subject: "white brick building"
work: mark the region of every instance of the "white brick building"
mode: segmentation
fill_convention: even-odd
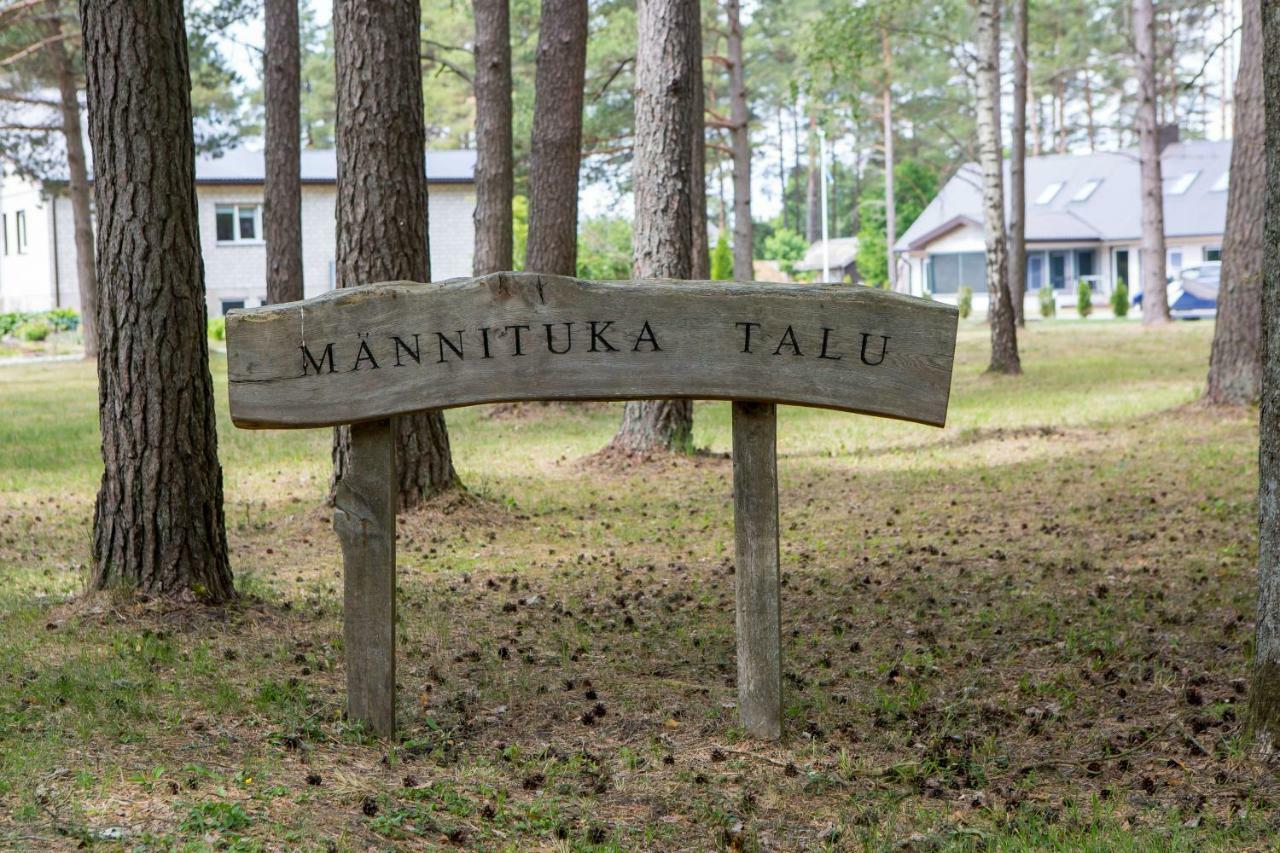
[[[239,149],[216,158],[201,157],[196,164],[197,198],[209,317],[220,316],[229,308],[259,306],[265,298],[265,244],[261,238],[264,166],[262,153]],[[56,307],[79,308],[72,215],[68,197],[44,192],[37,184],[10,174],[0,174],[0,222],[4,233],[0,245],[0,312],[45,310]],[[435,281],[472,274],[475,151],[429,151],[426,156],[429,204],[428,223],[432,277]],[[306,297],[314,296],[334,287],[336,162],[333,150],[311,150],[302,152],[302,215],[304,286]]]

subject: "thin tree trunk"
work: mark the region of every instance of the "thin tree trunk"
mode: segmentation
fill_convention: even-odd
[[[1028,0],[1013,0],[1013,108],[1011,136],[1010,190],[1009,219],[1010,237],[1009,282],[1012,306],[1017,327],[1025,327],[1025,294],[1027,285],[1025,228],[1026,224],[1025,177],[1026,165],[1026,123],[1028,76],[1027,58],[1028,40],[1028,26],[1027,22]]]
[[[1145,325],[1167,323],[1170,318],[1167,296],[1162,176],[1156,117],[1156,88],[1154,11],[1152,0],[1133,0],[1132,12],[1136,46],[1140,96],[1137,114],[1141,176],[1142,232],[1140,254],[1142,288],[1142,318]]]
[[[224,527],[222,473],[218,459],[215,408],[206,341],[205,295],[195,191],[194,147],[183,0],[83,0],[81,8],[91,139],[97,166],[93,190],[98,218],[97,246],[103,298],[98,305],[98,366],[100,423],[104,469],[94,514],[92,586],[97,589],[124,588],[151,594],[224,602],[235,596]]]
[[[1264,285],[1262,289],[1263,367],[1260,420],[1259,489],[1259,555],[1256,636],[1249,700],[1248,726],[1265,752],[1273,753],[1280,748],[1280,4],[1266,3],[1263,9],[1263,66],[1265,101],[1265,145],[1266,173]]]
[[[887,29],[881,29],[881,40],[884,81],[882,93],[882,116],[885,169],[885,202],[887,257],[887,276],[888,290],[897,291],[897,275],[894,250],[897,234],[894,177],[895,160],[894,151],[893,109],[891,81],[892,77],[892,57]]]
[[[633,237],[633,267],[635,278],[687,279],[691,276],[692,210],[691,200],[692,110],[694,94],[693,30],[699,17],[697,0],[639,0],[637,7],[637,46],[635,104],[635,151],[633,159],[635,214]],[[692,405],[690,399],[629,402],[611,446],[626,452],[692,451]]]
[[[807,155],[806,218],[805,223],[806,239],[811,245],[821,239],[820,205],[818,181],[819,177],[817,134],[817,113],[811,110],[809,117],[806,151]]]
[[[778,137],[779,141],[778,156],[780,191],[779,197],[782,201],[782,223],[784,228],[790,228],[790,214],[787,193],[787,173],[785,161],[785,127],[782,108],[779,104],[777,109],[778,123]]]
[[[64,42],[58,41],[49,46],[56,70],[59,90],[59,100],[69,176],[68,188],[73,218],[77,281],[80,298],[81,329],[86,359],[96,359],[98,352],[97,320],[99,292],[96,268],[91,197],[75,69],[72,58]],[[48,26],[51,36],[62,32],[62,24],[57,3],[51,0]]]
[[[707,222],[705,112],[705,102],[702,35],[700,14],[695,14],[692,20],[690,38],[692,85],[690,134],[691,140],[690,196],[691,210],[691,278],[705,280],[710,278],[710,252]]]
[[[529,221],[525,270],[564,275],[576,274],[578,200],[588,15],[587,0],[543,0],[541,11],[535,85],[535,98],[529,169]]]
[[[421,68],[419,54],[420,12],[418,3],[336,0],[333,15],[336,72],[337,224],[336,274],[339,288],[390,280],[430,281],[427,186],[424,166],[425,137]],[[395,423],[399,510],[412,508],[429,496],[460,485],[452,463],[448,432],[441,412],[431,411],[398,417]],[[333,448],[333,495],[349,464],[349,429],[337,428]]]
[[[1068,149],[1068,130],[1065,113],[1066,97],[1064,80],[1060,74],[1056,83],[1056,121],[1057,139],[1056,154],[1066,154]]]
[[[509,19],[509,0],[475,0],[475,79],[477,164],[475,169],[476,203],[474,214],[475,235],[474,274],[479,275],[513,269],[513,204],[514,186],[512,79]]]
[[[1263,103],[1262,38],[1261,6],[1255,1],[1243,5],[1242,47],[1234,94],[1235,110],[1227,216],[1223,247],[1217,317],[1205,398],[1213,404],[1245,404],[1257,401],[1261,379],[1261,313],[1263,261],[1263,227],[1266,192],[1265,112]]]
[[[991,333],[991,358],[987,372],[1014,374],[1021,372],[1016,333],[1016,326],[1008,279],[1003,178],[1002,145],[1000,126],[1000,0],[980,0],[977,7],[978,89],[977,130],[983,176],[983,193],[986,254],[986,272]]]
[[[265,33],[265,166],[263,234],[266,243],[267,265],[266,295],[269,305],[304,299],[302,254],[300,150],[301,145],[300,90],[300,46],[298,0],[264,0]]]
[[[733,195],[734,217],[733,274],[735,280],[749,281],[754,279],[753,262],[753,224],[751,210],[751,158],[748,101],[745,80],[745,62],[739,0],[726,0],[725,6],[728,23],[727,47],[730,65],[730,131],[733,160]]]
[[[1041,100],[1033,94],[1033,87],[1028,77],[1028,99],[1031,105],[1030,116],[1030,126],[1032,142],[1032,156],[1042,156],[1043,148],[1041,126]]]
[[[1090,74],[1087,66],[1083,73],[1083,94],[1086,112],[1086,127],[1087,137],[1090,153],[1095,152],[1097,147],[1097,138],[1094,111],[1094,100]]]

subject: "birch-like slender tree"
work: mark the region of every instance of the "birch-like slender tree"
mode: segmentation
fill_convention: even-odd
[[[1002,144],[1000,126],[1001,89],[1000,84],[1000,0],[979,0],[977,7],[977,42],[978,54],[977,77],[977,130],[983,178],[983,199],[987,282],[991,343],[991,357],[987,372],[1010,374],[1021,373],[1015,320],[1009,285],[1004,200]]]
[[[1028,67],[1027,62],[1028,36],[1028,0],[1013,0],[1013,108],[1011,137],[1009,226],[1010,238],[1009,281],[1012,305],[1017,327],[1025,327],[1025,296],[1027,283],[1026,224],[1026,196],[1025,189],[1026,159]]]
[[[692,273],[692,172],[692,108],[695,81],[693,35],[699,8],[696,0],[639,0],[637,7],[637,42],[633,176],[635,196],[635,218],[633,234],[633,268],[636,279],[689,279]],[[690,399],[627,402],[620,428],[611,446],[628,453],[692,449],[692,420]]]
[[[1263,100],[1262,39],[1262,10],[1258,2],[1246,2],[1243,7],[1241,51],[1234,95],[1234,124],[1226,224],[1222,249],[1221,280],[1212,352],[1205,397],[1209,403],[1236,405],[1257,401],[1261,377],[1261,314],[1263,262],[1263,226],[1266,190],[1265,114]]]
[[[1132,10],[1139,84],[1139,100],[1136,119],[1139,139],[1141,214],[1141,241],[1139,257],[1142,286],[1142,318],[1145,325],[1167,323],[1170,319],[1167,294],[1162,172],[1160,153],[1157,113],[1156,39],[1153,0],[1133,0]]]

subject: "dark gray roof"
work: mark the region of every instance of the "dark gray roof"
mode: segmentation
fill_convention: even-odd
[[[840,269],[848,266],[854,262],[856,255],[858,242],[856,237],[845,237],[843,238],[830,238],[829,243],[829,261],[831,269]],[[794,265],[794,269],[803,271],[818,270],[823,269],[823,241],[819,240],[813,243],[808,249],[803,259]]]
[[[264,182],[264,152],[238,148],[226,152],[220,157],[200,156],[196,162],[196,180],[198,184],[255,184]],[[473,183],[476,158],[475,150],[426,151],[426,171],[430,183]],[[304,183],[336,183],[336,153],[332,148],[301,151],[301,178]]]
[[[1075,241],[1123,241],[1140,239],[1140,169],[1136,151],[1126,151],[1073,155],[1050,155],[1027,158],[1027,240],[1034,242]],[[1181,237],[1222,235],[1225,226],[1227,193],[1222,178],[1229,170],[1232,141],[1189,141],[1168,145],[1161,156],[1165,183],[1164,208],[1166,237]],[[981,193],[982,175],[976,163],[964,164],[895,244],[896,251],[921,248],[966,221],[983,222]],[[1037,200],[1053,183],[1062,185],[1047,204],[1037,204]],[[1087,199],[1076,201],[1075,197],[1090,181],[1101,181]],[[1169,193],[1181,179],[1190,181],[1181,194]],[[1009,163],[1006,158],[1005,167],[1007,189]]]

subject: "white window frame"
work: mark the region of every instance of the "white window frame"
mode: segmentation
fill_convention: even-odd
[[[0,231],[2,231],[3,255],[7,257],[10,253],[10,245],[8,223],[8,214],[4,213],[0,215]]]
[[[1225,192],[1229,189],[1230,171],[1229,169],[1219,177],[1211,187],[1211,191],[1216,192]]]
[[[17,210],[15,213],[15,238],[17,254],[22,255],[27,253],[28,247],[28,239],[25,210]]]
[[[1055,181],[1044,188],[1037,197],[1034,203],[1039,206],[1044,206],[1050,204],[1057,196],[1066,183],[1062,181]]]
[[[1176,196],[1184,195],[1194,183],[1200,174],[1200,170],[1192,170],[1181,175],[1169,182],[1165,191],[1165,195]]]
[[[220,246],[245,245],[261,245],[265,242],[262,236],[262,210],[263,206],[261,202],[227,202],[215,204],[214,227],[216,244]],[[231,240],[219,239],[217,233],[217,220],[219,215],[230,210],[233,217],[233,236]],[[254,228],[256,236],[252,238],[242,238],[240,226],[242,211],[246,209],[252,209],[254,216]]]
[[[1071,203],[1079,203],[1087,201],[1100,186],[1103,181],[1101,178],[1091,178],[1082,185],[1071,198]]]

